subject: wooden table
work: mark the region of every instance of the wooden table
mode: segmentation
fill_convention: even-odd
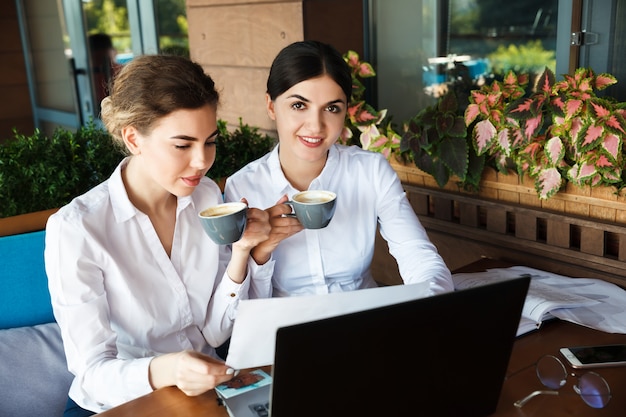
[[[601,344],[626,343],[626,335],[606,333],[563,321],[553,320],[543,324],[541,329],[521,336],[515,341],[508,369],[508,376],[502,390],[497,410],[493,417],[583,417],[605,416],[622,417],[626,415],[626,367],[598,368],[597,372],[604,377],[611,387],[612,397],[608,405],[602,409],[594,409],[586,405],[583,401],[572,389],[577,379],[571,375],[558,396],[542,395],[533,398],[522,408],[513,407],[513,403],[535,390],[544,388],[535,375],[534,363],[543,355],[548,354],[559,356],[559,348],[565,346]],[[201,415],[207,417],[229,417],[224,407],[219,405],[214,390],[197,397],[188,397],[176,388],[169,387],[157,390],[147,395],[100,414],[104,417],[196,417]],[[458,272],[469,272],[482,270],[487,267],[511,266],[490,260],[480,262],[464,268]],[[454,393],[450,393],[450,400],[454,399]]]

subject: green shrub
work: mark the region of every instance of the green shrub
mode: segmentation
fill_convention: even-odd
[[[124,156],[106,131],[91,123],[74,132],[61,128],[56,129],[50,139],[37,129],[32,135],[27,136],[14,131],[14,136],[0,145],[0,218],[60,207],[107,179]],[[271,136],[259,133],[258,128],[243,124],[240,118],[238,128],[232,132],[228,131],[225,121],[219,120],[218,127],[220,132],[216,152],[216,161],[207,176],[217,181],[230,175],[246,164],[260,157],[272,149],[275,141]]]
[[[228,131],[226,122],[222,120],[218,120],[219,137],[216,143],[216,159],[214,164],[206,175],[218,182],[234,173],[248,163],[257,159],[264,155],[272,149],[276,142],[274,138],[266,134],[260,133],[258,127],[252,127],[243,123],[241,118],[239,118],[239,127],[235,130],[231,132]]]
[[[107,132],[90,123],[74,132],[61,128],[56,129],[51,138],[46,137],[41,131],[37,130],[30,136],[23,135],[14,130],[14,136],[0,145],[0,217],[6,217],[63,206],[73,198],[85,192],[109,177],[123,156],[115,146]]]
[[[532,40],[522,45],[509,44],[508,46],[500,45],[495,52],[487,55],[492,67],[493,72],[502,76],[506,74],[511,70],[517,73],[522,73],[541,74],[547,65],[554,73],[556,66],[556,62],[555,51],[544,49],[541,40]]]

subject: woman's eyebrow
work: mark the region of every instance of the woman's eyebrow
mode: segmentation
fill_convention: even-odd
[[[309,103],[311,101],[304,97],[297,94],[294,94],[287,97],[288,98],[295,98],[302,101]],[[345,103],[345,101],[341,99],[337,99],[328,102],[327,105],[339,103]]]
[[[310,100],[309,100],[304,97],[297,94],[294,94],[287,97],[288,98],[295,98],[305,102],[310,102]]]
[[[180,139],[190,141],[198,141],[198,139],[197,138],[186,135],[177,135],[170,138],[175,139]],[[213,137],[217,136],[219,132],[219,129],[216,129],[215,131],[208,136],[205,140],[211,139]]]

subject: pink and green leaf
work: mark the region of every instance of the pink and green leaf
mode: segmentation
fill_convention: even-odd
[[[586,129],[581,145],[582,148],[585,148],[593,143],[602,136],[604,130],[602,126],[592,125]]]
[[[544,152],[548,161],[549,165],[553,166],[557,166],[563,158],[565,153],[565,149],[561,140],[559,137],[551,137],[546,143],[544,148]]]
[[[361,62],[359,66],[358,67],[358,75],[363,78],[368,78],[376,76],[376,73],[373,68],[371,64],[366,62]]]
[[[503,129],[502,131],[498,132],[497,137],[498,146],[502,151],[504,155],[509,156],[511,155],[511,148],[512,148],[509,137],[509,129]]]
[[[617,115],[611,114],[606,118],[605,123],[610,128],[620,132],[625,133],[625,127],[623,121],[623,119],[620,120]]]
[[[481,114],[480,111],[479,106],[476,104],[469,104],[466,109],[465,113],[464,114],[465,124],[468,126],[475,120],[477,116]]]
[[[513,102],[508,106],[507,106],[506,110],[511,117],[520,118],[526,118],[533,114],[532,110],[534,101],[530,98],[522,98],[524,99],[519,99]]]
[[[608,106],[602,105],[605,103],[598,101],[591,101],[591,106],[596,117],[601,118],[606,118],[611,115],[611,110],[606,107]]]
[[[538,193],[540,199],[548,199],[557,192],[558,192],[561,187],[563,180],[557,168],[549,168],[547,169],[541,170],[536,179],[535,184],[536,189]]]
[[[596,163],[596,167],[605,168],[614,166],[614,165],[605,155],[601,155],[597,158]]]
[[[538,77],[537,82],[537,90],[542,92],[547,95],[551,94],[553,86],[555,83],[555,78],[554,74],[550,69],[546,68],[542,74]]]
[[[571,118],[578,113],[581,109],[583,104],[581,100],[574,99],[570,99],[565,102],[564,112],[566,120]]]
[[[367,124],[372,122],[378,120],[378,114],[376,110],[371,106],[366,103],[361,106],[359,110],[355,115],[355,124]]]
[[[543,116],[540,112],[537,116],[529,118],[525,121],[524,126],[524,134],[525,138],[530,139],[534,137],[540,130],[543,124]]]
[[[595,165],[587,162],[583,162],[578,171],[578,178],[582,180],[582,179],[586,179],[590,178],[594,175],[595,175],[597,171]]]
[[[533,160],[537,158],[535,157],[542,148],[542,144],[538,142],[534,141],[536,142],[532,142],[525,147],[522,154]]]
[[[479,156],[486,152],[491,146],[496,136],[497,131],[493,125],[490,120],[485,120],[478,122],[474,128],[473,137],[475,144],[475,148]]]
[[[344,56],[345,61],[346,61],[351,68],[357,68],[359,64],[359,54],[352,50],[349,50]]]
[[[602,146],[608,154],[612,157],[614,161],[617,161],[620,155],[622,146],[622,142],[619,136],[615,134],[609,133],[605,135]]]
[[[617,80],[613,75],[605,73],[604,73],[597,75],[595,79],[595,88],[598,90],[602,90],[609,86],[613,85],[613,84],[617,83]]]

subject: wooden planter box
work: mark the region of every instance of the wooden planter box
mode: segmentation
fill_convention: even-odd
[[[413,165],[392,161],[391,165],[399,175],[411,204],[450,268],[457,268],[459,259],[466,263],[481,257],[493,257],[569,276],[598,277],[626,286],[626,197],[615,195],[614,189],[606,187],[581,189],[570,185],[548,200],[539,200],[533,184],[528,178],[520,179],[516,174],[502,175],[491,169],[485,170],[479,194],[464,191],[452,179],[444,188],[440,188],[432,177]]]
[[[432,176],[422,171],[414,165],[391,160],[391,164],[403,183],[423,187],[462,193],[496,201],[517,204],[527,207],[622,224],[626,225],[626,195],[617,196],[613,187],[589,187],[581,188],[568,183],[565,188],[546,201],[539,199],[532,180],[526,176],[521,179],[515,172],[508,175],[502,174],[491,168],[487,168],[483,174],[481,182],[481,188],[477,194],[473,194],[460,188],[453,179],[442,189],[438,185]]]

